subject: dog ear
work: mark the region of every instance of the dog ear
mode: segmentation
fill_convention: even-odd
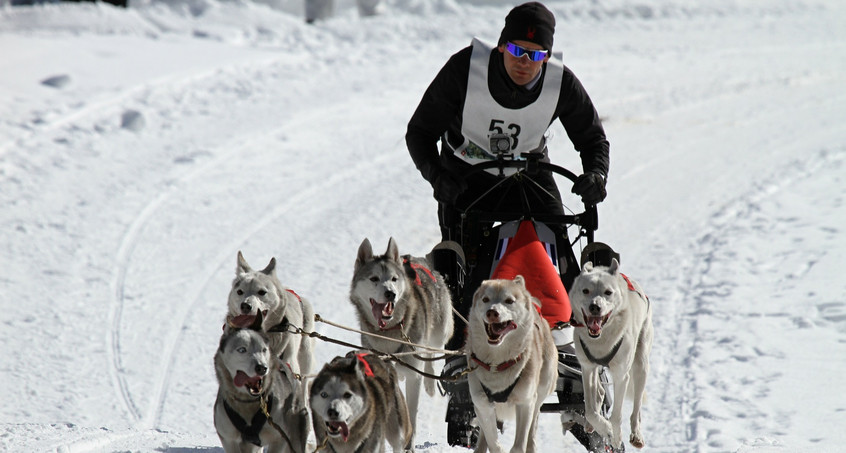
[[[241,251],[239,249],[237,256],[236,275],[240,275],[240,274],[252,272],[252,270],[244,258]]]
[[[402,262],[400,258],[398,247],[395,240],[392,236],[389,240],[388,247],[385,254],[389,259],[398,263]]]
[[[354,269],[357,270],[368,261],[372,259],[373,255],[372,248],[371,244],[368,238],[365,238],[360,245],[358,251]]]
[[[517,284],[524,289],[526,289],[525,280],[523,276],[522,275],[518,275],[513,278],[513,282]]]
[[[583,272],[589,272],[593,270],[593,263],[590,261],[588,261],[584,263],[582,269]]]
[[[613,275],[617,274],[618,271],[620,266],[618,261],[616,258],[612,258],[611,264],[609,267],[609,271],[608,269],[609,274]]]
[[[272,257],[265,269],[264,268],[261,272],[267,275],[272,275],[275,270],[276,265],[276,261],[275,257]]]

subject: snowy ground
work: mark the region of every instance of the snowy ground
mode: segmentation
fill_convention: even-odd
[[[257,267],[276,256],[281,280],[311,301],[320,315],[343,322],[354,318],[347,296],[357,245],[368,236],[380,250],[393,235],[404,253],[425,254],[438,239],[434,200],[404,149],[405,125],[427,84],[450,54],[468,44],[473,35],[495,40],[511,1],[392,0],[378,17],[359,18],[350,2],[341,1],[337,18],[308,27],[302,20],[300,2],[278,0],[274,8],[258,2],[197,0],[170,2],[144,0],[122,10],[108,5],[74,4],[14,8],[0,1],[0,341],[0,450],[14,452],[221,452],[211,419],[216,386],[212,365],[238,249]],[[600,239],[622,252],[625,271],[642,282],[654,303],[656,335],[644,418],[647,452],[846,452],[846,397],[840,389],[846,369],[846,111],[846,5],[837,0],[643,0],[548,0],[558,19],[556,48],[587,87],[604,119],[613,150],[608,200],[600,206]],[[423,400],[416,444],[420,452],[465,451],[446,446],[443,398]],[[562,436],[555,415],[543,415],[539,438],[548,451],[581,451],[570,436]],[[550,148],[555,161],[575,169],[579,160],[559,126]],[[341,346],[318,344],[318,364],[345,352]],[[322,333],[353,342],[354,335],[320,324]]]

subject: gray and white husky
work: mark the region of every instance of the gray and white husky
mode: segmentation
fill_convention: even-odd
[[[398,377],[394,367],[373,355],[351,352],[345,357],[337,357],[323,367],[311,383],[309,403],[311,409],[313,429],[318,446],[329,446],[328,450],[337,453],[370,452],[385,452],[385,440],[390,444],[394,452],[412,451],[412,437],[413,429],[405,400],[398,386]]]
[[[645,444],[641,429],[641,408],[649,366],[649,359],[653,338],[653,329],[650,303],[641,286],[621,273],[617,259],[612,259],[610,266],[594,266],[590,261],[584,264],[581,273],[575,280],[569,293],[574,319],[570,323],[576,327],[574,334],[576,354],[581,365],[586,407],[585,416],[591,427],[617,447],[622,446],[622,407],[624,398],[628,393],[633,399],[630,444],[641,449]],[[604,393],[598,377],[602,367],[608,367],[614,384],[613,406],[609,421],[599,413]]]
[[[252,270],[239,250],[237,257],[236,276],[233,280],[228,298],[227,325],[238,328],[242,328],[253,324],[258,314],[262,315],[264,319],[262,329],[269,334],[271,350],[296,374],[306,374],[312,371],[313,364],[313,339],[299,334],[285,332],[285,326],[290,324],[311,333],[314,329],[314,310],[309,302],[281,284],[275,273],[276,259],[272,257],[269,263],[262,271]]]
[[[515,440],[511,451],[530,452],[541,451],[535,441],[538,418],[544,399],[553,393],[557,379],[557,352],[548,323],[542,318],[535,305],[541,303],[527,291],[523,277],[518,275],[513,280],[499,279],[483,281],[474,294],[468,318],[467,344],[466,348],[468,364],[474,370],[468,374],[468,383],[480,430],[475,452],[490,451],[496,453],[504,451],[498,441],[497,423],[507,417],[516,416]]]
[[[302,399],[301,384],[286,366],[281,366],[278,357],[271,353],[268,336],[260,330],[262,317],[259,313],[253,326],[241,329],[225,326],[214,360],[215,371],[219,387],[214,407],[214,424],[225,453],[242,452],[260,453],[265,446],[267,453],[304,452],[309,430],[308,413]],[[269,420],[262,408],[262,399],[270,416]],[[275,428],[275,423],[285,435]]]
[[[453,332],[453,319],[450,293],[441,275],[432,269],[430,263],[424,258],[400,256],[396,241],[391,237],[384,255],[374,256],[370,241],[365,238],[359,247],[352,280],[350,298],[357,312],[362,330],[382,336],[441,349]],[[412,423],[416,427],[422,375],[405,367],[400,367],[400,376],[406,379],[405,395]],[[364,347],[387,353],[411,352],[411,347],[392,341],[362,334],[361,341]],[[411,355],[404,355],[402,361],[417,369],[424,368],[427,373],[434,374],[433,361],[423,361]],[[434,381],[427,379],[425,383],[427,394],[434,396]],[[421,355],[428,355],[421,350]]]

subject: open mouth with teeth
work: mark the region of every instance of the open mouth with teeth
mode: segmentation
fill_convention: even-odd
[[[611,311],[605,315],[601,316],[589,316],[582,309],[582,313],[584,318],[584,323],[588,330],[589,335],[593,338],[599,337],[601,333],[601,329],[611,316]]]
[[[234,379],[234,383],[236,387],[245,387],[250,394],[254,396],[260,395],[262,391],[263,376],[248,376],[245,372],[238,370]]]
[[[240,316],[230,317],[229,321],[230,325],[235,328],[248,328],[253,325],[256,319],[257,314],[245,314]],[[262,314],[265,319],[268,311],[264,310]]]
[[[495,323],[485,323],[485,328],[488,338],[488,343],[492,345],[499,344],[504,336],[509,332],[516,329],[517,325],[512,321],[505,321],[507,322]]]
[[[378,303],[373,299],[370,299],[372,313],[380,329],[386,328],[388,322],[392,319],[394,311],[394,305],[391,301],[382,304]]]
[[[325,423],[328,434],[331,437],[341,437],[346,442],[349,436],[349,428],[345,422],[333,421],[326,421]]]

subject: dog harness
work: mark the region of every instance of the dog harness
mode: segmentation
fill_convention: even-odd
[[[403,256],[403,264],[407,266],[414,273],[415,281],[416,285],[422,286],[423,284],[419,271],[423,271],[430,277],[433,282],[437,282],[437,279],[430,269],[420,264],[417,264],[410,261],[409,256]]]
[[[520,375],[518,375],[514,382],[508,387],[502,391],[495,393],[485,386],[486,385],[480,383],[481,387],[489,401],[493,403],[505,403],[513,390],[516,386],[519,381]]]
[[[249,442],[261,448],[262,444],[260,437],[260,433],[267,421],[267,417],[260,408],[251,419],[249,426],[246,422],[225,400],[223,404],[226,413],[234,427],[240,432],[244,441]],[[267,400],[268,413],[271,409],[273,404],[273,397],[271,394]]]
[[[583,350],[588,360],[593,363],[607,367],[613,359],[619,350],[623,341],[622,336],[606,356],[599,358],[594,357],[589,350],[581,338],[579,340]]]
[[[519,362],[522,358],[522,354],[518,355],[519,356],[513,359],[503,362],[498,365],[491,365],[484,362],[477,358],[475,354],[471,354],[471,359],[478,364],[483,368],[488,371],[497,372],[503,371]]]

